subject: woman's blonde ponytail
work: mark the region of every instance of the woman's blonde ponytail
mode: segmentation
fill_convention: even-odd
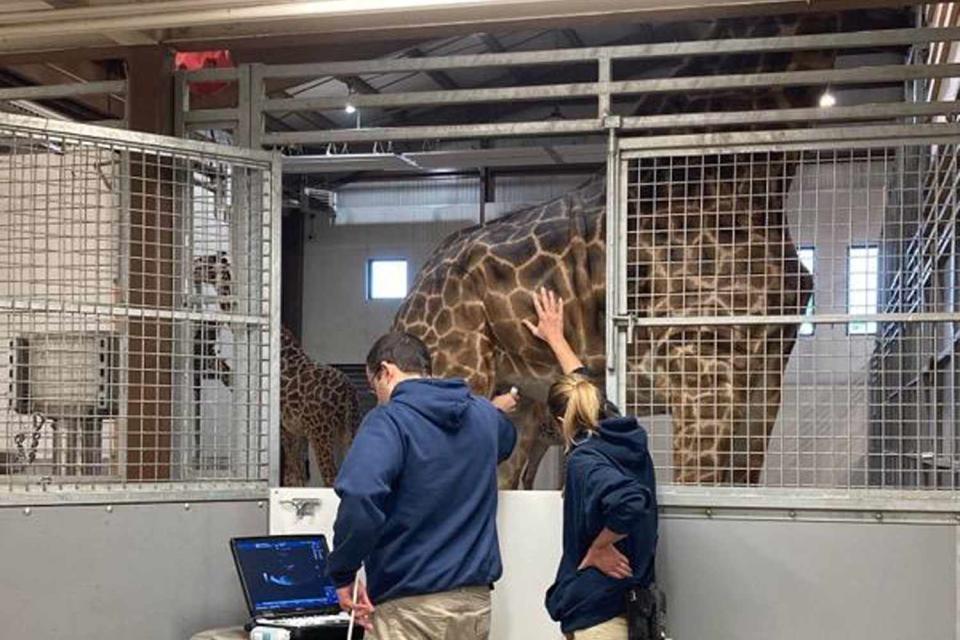
[[[596,430],[599,422],[602,400],[599,390],[587,377],[579,374],[569,374],[562,377],[551,386],[548,396],[548,407],[551,414],[559,419],[564,440],[569,449],[579,431],[589,432]]]

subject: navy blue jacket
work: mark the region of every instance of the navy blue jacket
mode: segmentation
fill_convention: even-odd
[[[654,470],[648,449],[646,433],[633,417],[619,417],[601,421],[597,434],[578,443],[568,458],[564,492],[563,554],[555,582],[547,592],[546,605],[552,618],[560,622],[564,633],[585,629],[624,614],[624,593],[632,586],[648,586],[653,582],[658,523]],[[595,568],[577,570],[592,543],[604,528],[628,536],[615,545],[630,560],[633,577],[622,580],[607,577]]]
[[[468,586],[490,585],[503,573],[496,527],[497,489],[497,464],[512,453],[517,437],[513,424],[488,401],[472,394],[463,380],[415,379],[399,383],[388,403],[371,411],[366,417],[336,479],[335,490],[341,500],[334,528],[334,548],[328,559],[328,572],[338,588],[352,583],[362,562],[366,565],[369,596],[376,603],[403,596],[428,594]]]

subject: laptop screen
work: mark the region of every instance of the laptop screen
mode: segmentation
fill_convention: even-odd
[[[327,544],[323,535],[313,536],[286,536],[233,539],[232,544],[237,565],[243,581],[249,605],[254,613],[316,610],[334,607],[338,604],[336,589],[326,572]]]

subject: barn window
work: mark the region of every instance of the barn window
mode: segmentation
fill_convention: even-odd
[[[848,256],[848,313],[852,315],[874,314],[878,312],[879,247],[875,246],[850,246]],[[876,334],[877,322],[849,322],[848,329],[850,335]]]
[[[815,270],[815,247],[803,247],[798,250],[798,256],[800,261],[810,274],[814,276]],[[799,335],[804,336],[814,335],[815,325],[809,322],[805,322],[800,325]],[[805,316],[809,317],[813,315],[814,307],[814,298],[812,294],[806,305]]]
[[[372,259],[368,261],[367,276],[367,285],[368,299],[374,300],[381,299],[402,299],[408,293],[408,261],[401,259]]]

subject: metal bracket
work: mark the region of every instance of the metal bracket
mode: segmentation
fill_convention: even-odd
[[[618,326],[626,325],[626,332],[627,344],[633,344],[635,338],[634,335],[637,324],[636,321],[637,320],[636,316],[632,314],[626,315],[616,315],[611,318],[613,323]]]
[[[605,129],[618,129],[622,128],[623,124],[623,120],[622,116],[618,115],[605,115],[602,119],[602,124]]]
[[[295,511],[297,518],[301,519],[306,516],[313,515],[313,508],[320,505],[320,500],[311,498],[295,498],[288,500],[281,500],[278,504],[285,505],[292,505]]]

